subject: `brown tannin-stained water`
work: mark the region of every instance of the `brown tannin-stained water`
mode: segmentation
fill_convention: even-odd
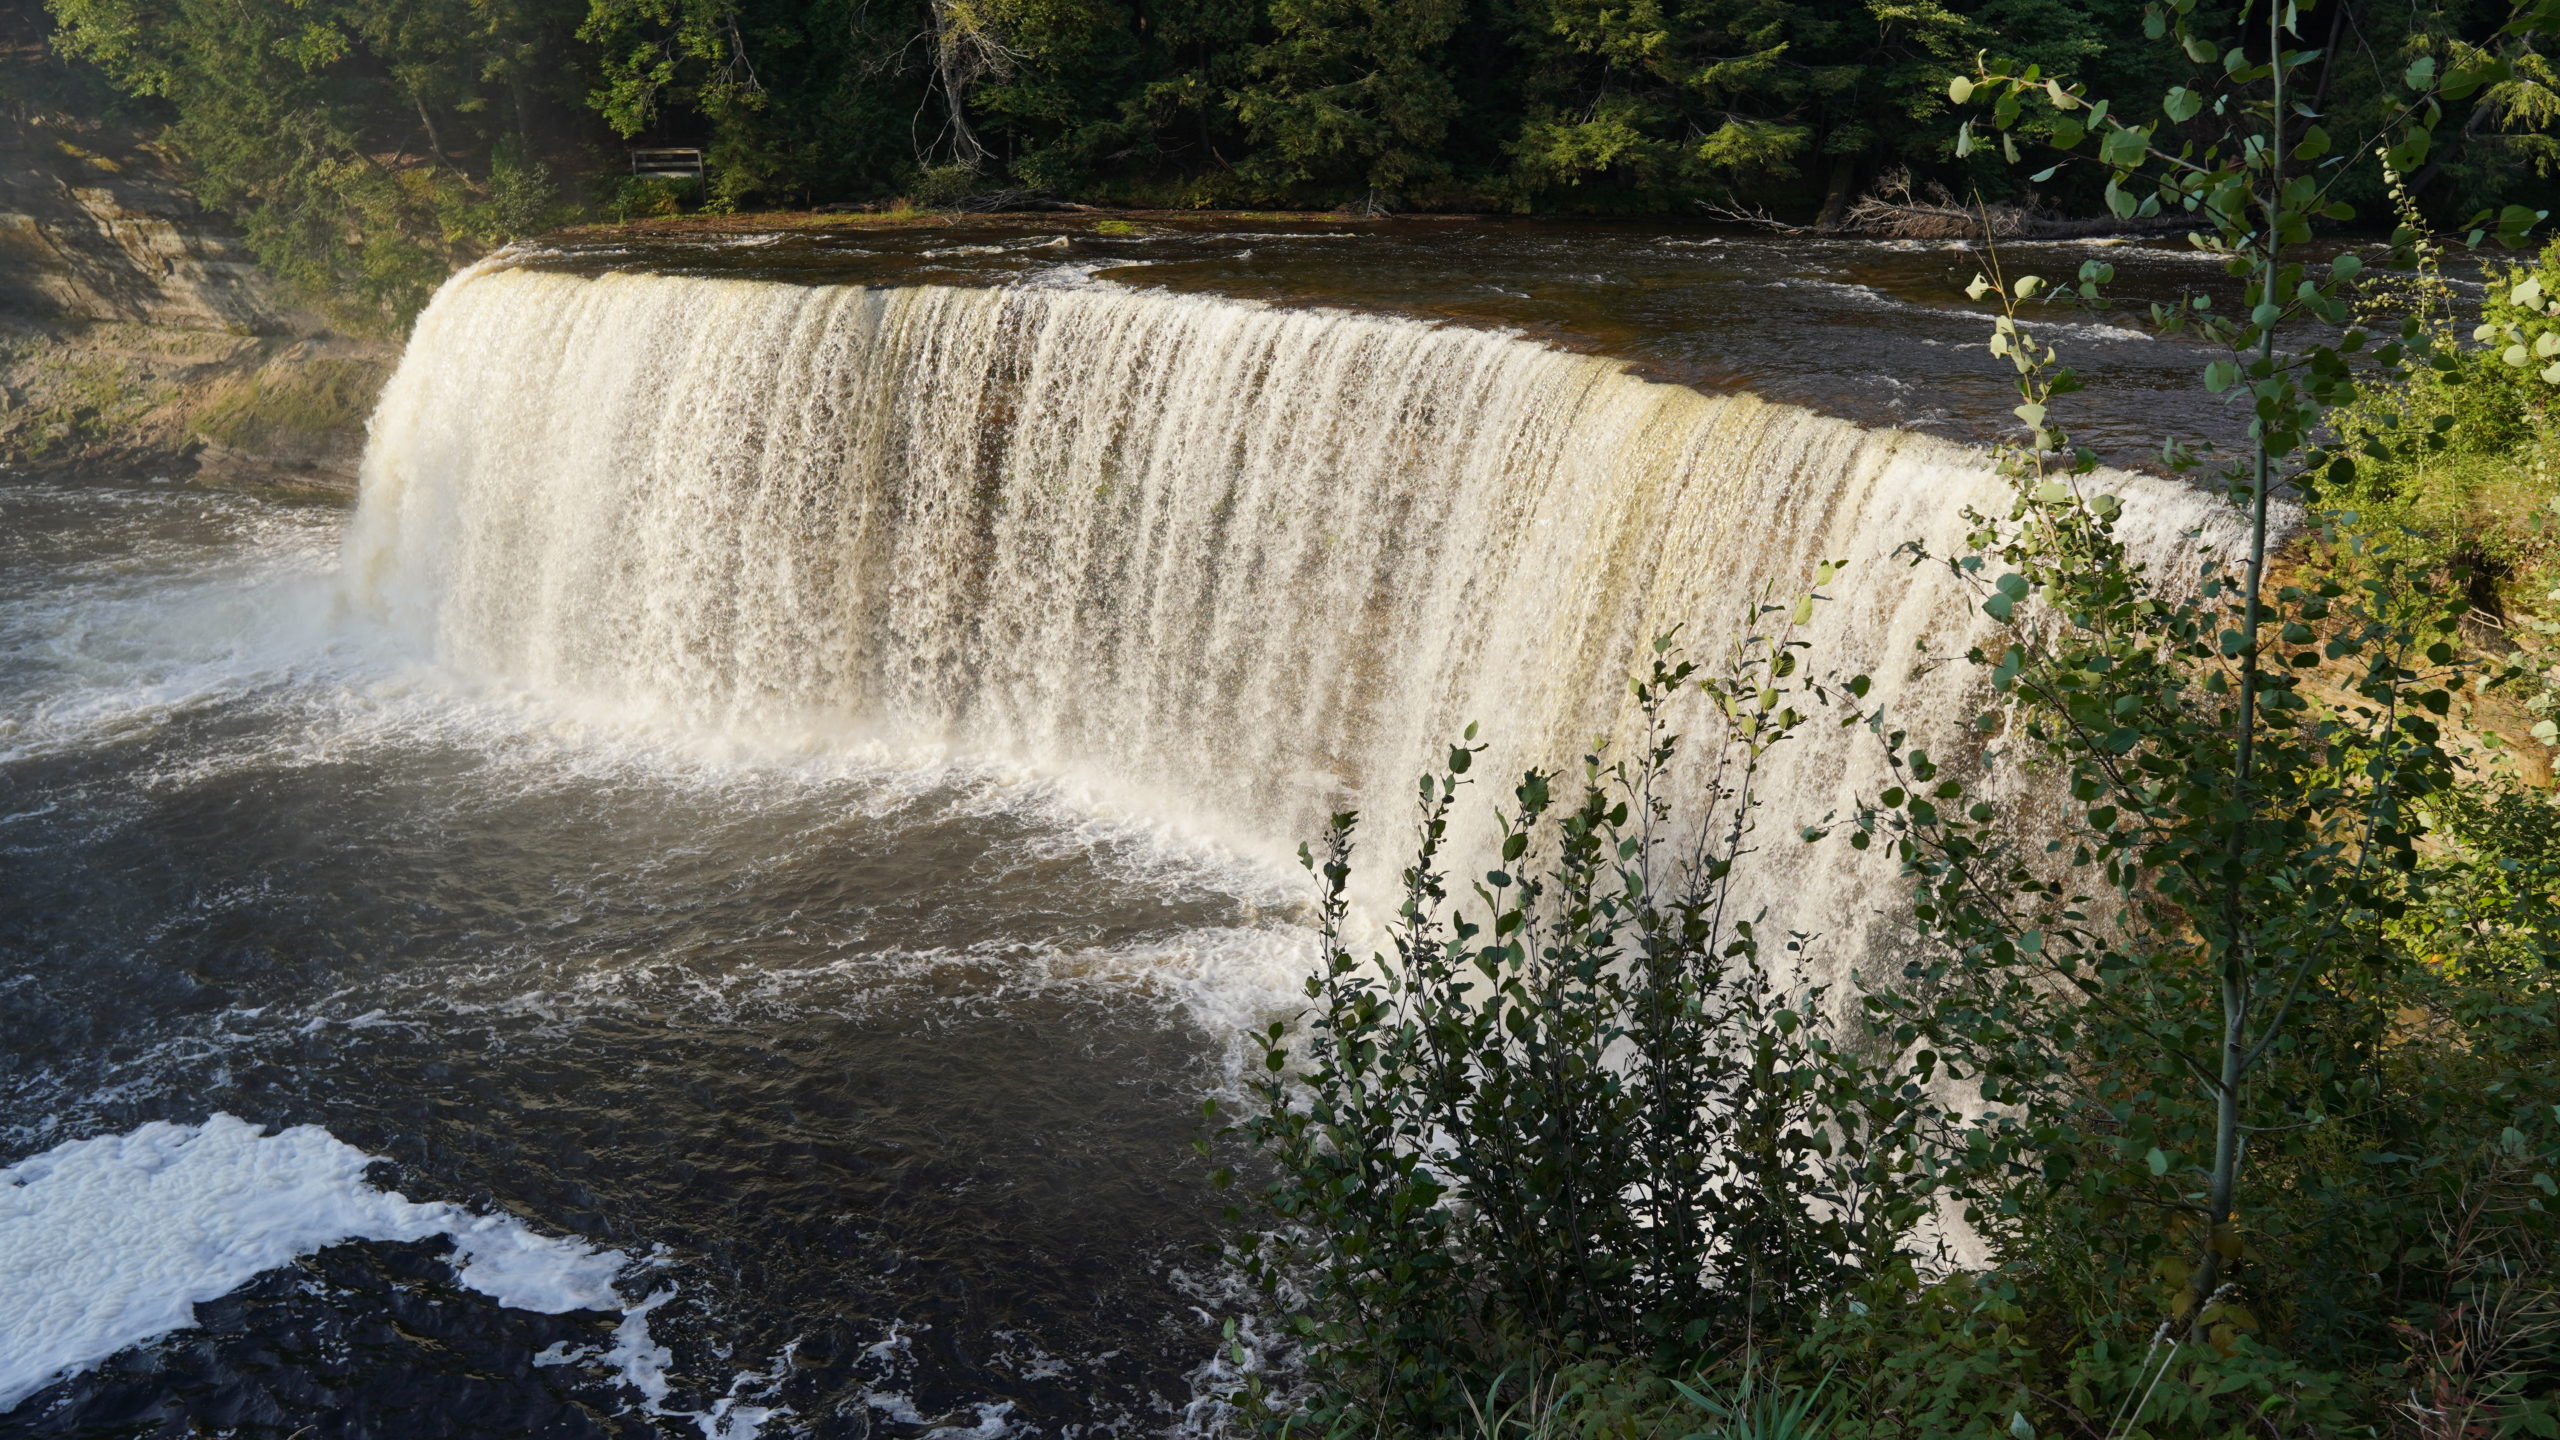
[[[2006,489],[1973,447],[2007,405],[1951,252],[1591,225],[1392,223],[1353,234],[1228,219],[1125,235],[1035,224],[578,243],[514,253],[455,278],[426,313],[378,410],[354,513],[133,481],[0,483],[0,1434],[1142,1436],[1206,1423],[1222,1322],[1253,1311],[1217,1262],[1217,1200],[1190,1148],[1203,1096],[1232,1092],[1242,1027],[1294,1012],[1312,947],[1290,854],[1334,809],[1360,809],[1380,867],[1406,834],[1413,776],[1469,721],[1485,725],[1484,776],[1567,762],[1627,726],[1623,682],[1651,637],[1681,625],[1707,649],[1826,559],[1851,561],[1811,630],[1819,667],[1869,671],[1900,722],[1959,751],[1974,681],[1954,664],[1979,617],[1943,569],[1893,558],[1908,539],[1946,550]],[[1821,727],[1770,775],[1772,854],[1745,888],[1837,980],[1895,944],[1888,882],[1845,849],[1778,839],[1884,783],[1860,732]],[[2080,319],[2091,368],[2137,386],[2087,429],[2126,437],[2216,415],[2144,408],[2195,362],[2134,329]],[[2138,552],[2164,566],[2230,534],[2217,509],[2175,483],[2116,474]],[[2196,262],[2081,245],[2161,291]]]
[[[589,275],[623,267],[660,273],[868,285],[1054,283],[1088,277],[1114,287],[1330,307],[1510,331],[1553,346],[1628,361],[1644,374],[1713,390],[1743,390],[1867,424],[1895,426],[1979,444],[2014,427],[2010,367],[1984,350],[1992,307],[1964,294],[1989,261],[1978,243],[1784,235],[1652,221],[1155,217],[1105,228],[1079,217],[1017,216],[935,226],[583,239],[529,251],[526,265]],[[2120,465],[2151,462],[2163,435],[2230,440],[2246,421],[2196,386],[2202,351],[2153,334],[2146,306],[2198,294],[2236,298],[2218,263],[2171,237],[2003,242],[1997,258],[2007,272],[2069,281],[2089,259],[2114,266],[2116,309],[2098,314],[2050,309],[2044,328],[2096,387],[2071,401],[2074,436]]]

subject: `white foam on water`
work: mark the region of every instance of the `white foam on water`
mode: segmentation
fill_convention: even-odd
[[[626,1253],[540,1233],[507,1216],[478,1214],[448,1202],[414,1202],[366,1182],[376,1158],[311,1124],[267,1134],[263,1126],[220,1112],[196,1126],[156,1120],[127,1133],[67,1142],[0,1171],[0,1414],[57,1380],[83,1372],[123,1350],[195,1325],[195,1305],[224,1296],[261,1274],[348,1240],[413,1241],[440,1235],[452,1240],[458,1282],[506,1307],[538,1313],[621,1311],[613,1347],[593,1358],[641,1397],[645,1412],[696,1419],[710,1440],[750,1440],[775,1409],[739,1405],[743,1376],[727,1398],[701,1414],[665,1410],[671,1354],[648,1335],[648,1315],[676,1292],[662,1287],[638,1303],[627,1302],[614,1283],[634,1263]],[[545,1352],[537,1364],[571,1363],[582,1356]]]
[[[1010,1416],[1015,1406],[1013,1402],[977,1402],[961,1408],[975,1413],[975,1423],[959,1423],[957,1410],[936,1417],[920,1411],[909,1396],[895,1391],[869,1390],[862,1395],[863,1405],[899,1425],[929,1427],[917,1440],[997,1440],[1014,1428]]]
[[[1868,308],[1959,319],[1978,326],[1990,323],[1990,311],[1926,304],[1896,298],[1870,285],[1813,278],[1791,277],[1769,282],[1776,288],[1814,289],[1842,296]],[[2151,341],[2157,337],[2146,331],[2100,321],[2076,321],[2064,319],[2047,309],[2021,322],[2033,332],[2104,341]]]
[[[252,1278],[328,1246],[356,1239],[407,1241],[445,1234],[455,1242],[460,1282],[510,1307],[546,1313],[621,1307],[610,1281],[629,1261],[625,1255],[534,1233],[506,1217],[478,1216],[450,1203],[417,1203],[367,1184],[364,1173],[377,1159],[307,1124],[267,1135],[263,1126],[218,1113],[199,1126],[152,1122],[131,1132],[68,1142],[0,1172],[0,1368],[0,1411],[61,1376],[82,1371],[122,1349],[194,1325],[194,1305],[227,1294]]]

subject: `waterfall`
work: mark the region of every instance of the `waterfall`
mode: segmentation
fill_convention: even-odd
[[[2008,489],[1977,451],[1735,395],[1708,395],[1496,332],[1104,286],[861,289],[617,273],[588,278],[500,265],[457,276],[427,310],[374,418],[346,565],[351,598],[458,672],[573,700],[640,709],[675,723],[785,740],[880,738],[1015,758],[1228,833],[1291,849],[1339,808],[1361,809],[1379,869],[1404,845],[1415,778],[1470,721],[1483,727],[1479,804],[1528,763],[1565,764],[1628,723],[1627,681],[1652,637],[1678,626],[1700,654],[1718,652],[1764,594],[1790,598],[1825,558],[1849,561],[1811,630],[1813,670],[1866,671],[1912,733],[1958,740],[1981,695],[1961,652],[1982,621],[1942,567],[1893,558],[1906,540],[1954,549],[1966,507],[2005,510]],[[1778,760],[1754,899],[1854,956],[1893,886],[1842,843],[1797,849],[1794,829],[1885,785],[1871,736],[1820,725]],[[2136,552],[2165,567],[2219,512],[2182,486],[2116,475]]]

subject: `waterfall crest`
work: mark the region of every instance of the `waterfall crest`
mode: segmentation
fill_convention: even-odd
[[[492,266],[457,277],[426,312],[374,419],[347,563],[351,596],[458,671],[549,693],[643,707],[683,724],[776,736],[875,735],[1019,757],[1289,848],[1341,808],[1366,812],[1373,847],[1401,844],[1415,776],[1471,721],[1493,745],[1476,770],[1496,799],[1522,765],[1567,763],[1626,723],[1626,683],[1651,637],[1679,626],[1700,653],[1718,651],[1764,594],[1791,597],[1825,558],[1850,561],[1811,631],[1814,670],[1871,671],[1905,729],[1955,736],[1975,699],[1971,666],[1919,662],[1960,653],[1980,619],[1941,568],[1891,558],[1910,539],[1944,553],[1961,540],[1963,507],[2004,510],[2008,491],[1976,451],[1737,396],[1711,396],[1499,333],[1110,287],[857,289],[629,274],[584,278]],[[1797,851],[1793,829],[1885,784],[1868,736],[1820,727],[1779,762],[1756,899],[1858,953],[1884,878],[1838,843]],[[2215,508],[2179,486],[2122,475],[2136,552],[2166,565]]]

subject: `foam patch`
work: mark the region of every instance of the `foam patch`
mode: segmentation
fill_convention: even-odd
[[[0,1172],[0,1413],[59,1378],[84,1371],[117,1352],[195,1324],[194,1307],[327,1246],[352,1240],[409,1241],[441,1234],[453,1240],[459,1283],[511,1308],[544,1313],[628,1309],[612,1283],[631,1257],[532,1231],[509,1217],[479,1215],[449,1203],[418,1203],[366,1183],[374,1157],[309,1124],[266,1135],[263,1126],[218,1113],[199,1126],[154,1121],[126,1134],[69,1142]]]

